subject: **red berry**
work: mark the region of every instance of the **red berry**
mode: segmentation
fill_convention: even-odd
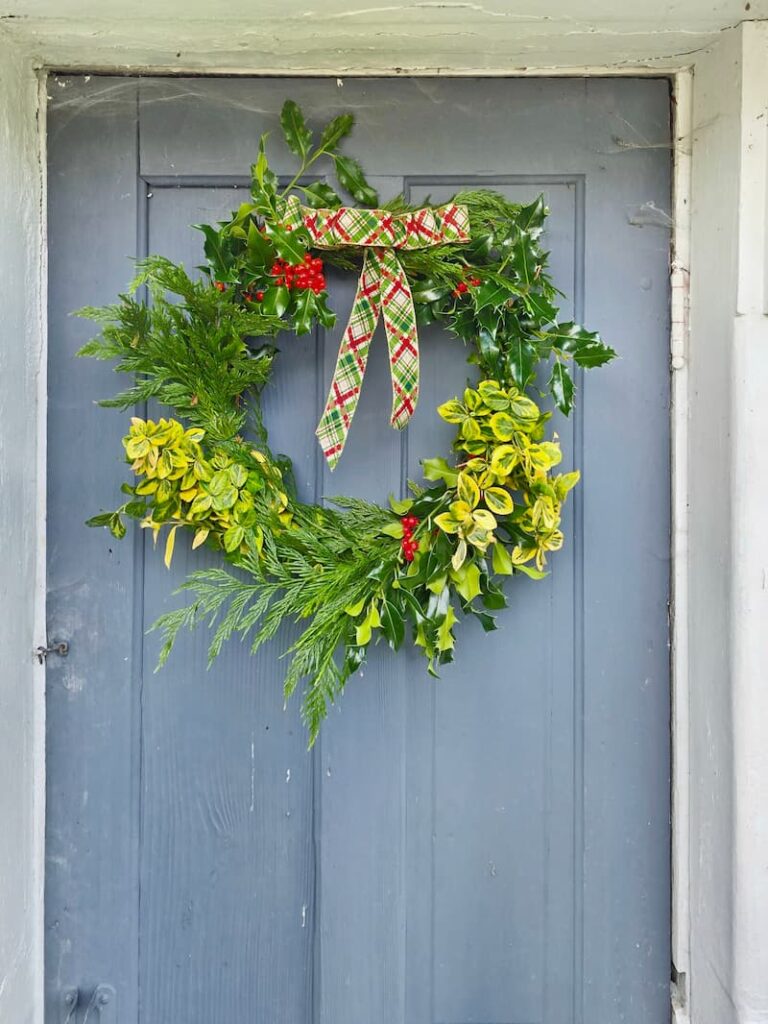
[[[457,286],[456,290],[461,294],[466,293],[468,289],[468,285],[464,281],[460,281]]]
[[[475,277],[470,278],[470,284],[475,287],[479,286],[482,282],[481,278],[475,276]]]
[[[290,232],[293,230],[293,226],[290,224],[285,224],[284,228],[286,232]]]
[[[260,290],[259,290],[255,292],[255,297],[257,301],[262,301],[264,297],[264,292]]]
[[[223,292],[226,291],[226,284],[222,283],[224,282],[216,281],[214,285],[214,286],[219,292]]]

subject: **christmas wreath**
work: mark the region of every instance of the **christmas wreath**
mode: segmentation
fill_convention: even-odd
[[[80,354],[117,361],[116,369],[135,378],[128,388],[102,405],[135,410],[151,399],[175,415],[154,419],[134,415],[123,448],[136,480],[123,486],[125,504],[88,520],[122,538],[127,516],[164,538],[165,564],[170,565],[178,530],[190,532],[192,549],[204,544],[218,548],[228,566],[193,572],[183,586],[193,601],[161,617],[163,664],[180,630],[206,620],[214,629],[210,659],[233,634],[250,635],[254,652],[288,619],[305,627],[290,648],[284,694],[304,686],[303,713],[313,743],[329,706],[381,637],[396,651],[408,638],[423,651],[430,673],[452,659],[458,613],[475,616],[487,631],[496,628],[492,612],[506,606],[499,576],[543,577],[547,554],[562,547],[561,507],[579,472],[558,474],[561,449],[536,398],[548,393],[557,409],[570,414],[575,391],[569,365],[599,367],[615,355],[595,333],[557,319],[556,296],[540,241],[547,211],[541,198],[523,207],[490,190],[464,191],[440,207],[413,207],[401,196],[381,204],[358,162],[338,149],[353,127],[353,115],[344,113],[324,127],[317,142],[296,103],[287,100],[280,116],[285,140],[300,166],[284,188],[268,166],[263,136],[252,172],[252,198],[218,226],[201,225],[207,262],[197,277],[160,255],[141,260],[131,288],[115,305],[79,311],[99,324],[100,333]],[[315,506],[296,499],[289,459],[272,453],[258,403],[278,350],[267,340],[286,330],[301,334],[334,324],[324,277],[324,264],[359,271],[358,288],[317,434],[331,468],[341,455],[362,385],[368,351],[379,316],[384,317],[393,392],[392,426],[405,427],[417,403],[419,378],[418,325],[437,322],[466,344],[476,380],[437,409],[440,417],[457,427],[452,457],[423,460],[424,483],[409,483],[410,494],[383,507],[350,497]],[[348,207],[327,180],[311,180],[308,172],[322,160],[358,206]]]

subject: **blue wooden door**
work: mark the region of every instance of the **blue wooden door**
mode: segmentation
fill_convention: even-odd
[[[669,701],[667,609],[669,560],[668,230],[633,216],[644,203],[669,208],[669,93],[664,80],[311,80],[68,78],[53,80],[50,118],[49,635],[69,640],[70,654],[48,665],[47,1022],[144,1024],[660,1024],[669,1017]],[[583,480],[565,520],[567,542],[544,583],[515,579],[498,633],[462,624],[458,660],[434,683],[417,657],[380,653],[352,680],[310,755],[296,705],[283,710],[278,645],[252,658],[236,643],[206,672],[204,635],[183,639],[162,674],[152,675],[159,643],[146,627],[178,601],[172,591],[206,556],[179,550],[169,573],[140,530],[121,543],[82,525],[88,515],[113,505],[125,472],[119,449],[126,419],[92,404],[116,386],[109,366],[73,358],[90,331],[70,310],[111,301],[131,276],[130,257],[156,251],[195,265],[201,239],[188,225],[221,217],[238,205],[260,133],[273,129],[286,95],[319,119],[350,108],[359,115],[354,144],[380,194],[438,201],[464,186],[488,185],[526,203],[542,191],[551,210],[547,240],[567,313],[599,329],[623,358],[580,384],[578,412],[558,425],[567,462],[581,467]],[[275,384],[265,399],[273,447],[292,456],[303,498],[346,492],[380,500],[419,473],[419,458],[447,449],[451,433],[433,409],[465,384],[463,346],[436,330],[423,332],[423,389],[418,413],[403,436],[387,428],[386,346],[377,342],[348,448],[332,480],[322,464],[313,434],[355,282],[348,277],[330,282],[340,325],[328,334],[282,339]],[[289,163],[275,141],[279,171]]]

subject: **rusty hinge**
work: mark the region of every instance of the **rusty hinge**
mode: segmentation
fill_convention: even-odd
[[[36,648],[35,655],[42,666],[50,654],[55,654],[61,657],[66,657],[69,652],[69,641],[61,640],[48,641],[46,646],[39,646]]]

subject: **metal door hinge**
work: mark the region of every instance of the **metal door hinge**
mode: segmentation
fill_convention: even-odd
[[[60,1000],[60,1024],[117,1024],[116,991],[111,985],[99,984],[93,990],[89,998],[83,990],[74,986],[62,990]],[[83,1012],[78,1015],[78,1010]]]
[[[50,641],[46,646],[39,646],[36,648],[35,655],[41,665],[45,662],[49,655],[55,654],[61,657],[66,657],[69,652],[69,645],[68,641],[60,640]]]

